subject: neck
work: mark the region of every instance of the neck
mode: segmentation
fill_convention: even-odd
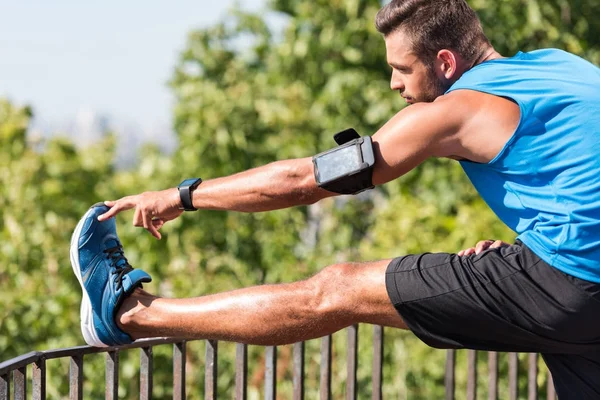
[[[478,57],[477,57],[473,63],[470,68],[471,68],[484,62],[495,59],[504,58],[504,57],[497,52],[494,48],[490,46],[482,50]]]
[[[459,57],[459,62],[457,72],[448,82],[449,86],[458,80],[465,72],[469,70],[475,66],[494,59],[505,58],[495,50],[491,45],[481,50],[479,54],[472,63],[468,63],[465,59]]]

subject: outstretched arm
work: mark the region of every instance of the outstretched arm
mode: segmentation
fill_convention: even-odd
[[[227,210],[246,212],[256,212],[280,209],[300,205],[311,204],[326,197],[334,196],[335,194],[322,189],[316,185],[311,157],[278,161],[229,176],[205,181],[193,192],[193,204],[196,209]],[[108,212],[100,216],[99,220],[106,220],[122,211],[135,208],[133,224],[146,229],[159,240],[161,236],[158,231],[164,223],[178,217],[182,212],[182,206],[177,187],[161,191],[147,192],[104,203],[110,207]]]
[[[414,105],[401,111],[389,121],[373,136],[375,163],[373,174],[373,184],[380,185],[396,178],[409,171],[431,156],[450,156],[459,153],[459,140],[463,119],[450,100],[441,99],[433,103]],[[315,182],[312,158],[279,161],[226,177],[204,181],[193,193],[193,206],[198,209],[227,210],[246,212],[266,211],[313,203],[336,194],[319,188]],[[111,209],[99,219],[107,219],[122,211],[135,208],[133,225],[146,228],[155,238],[160,238],[159,230],[164,223],[177,217],[182,213],[180,197],[176,187],[162,191],[142,193],[106,203]]]
[[[227,210],[246,212],[256,212],[267,211],[314,203],[326,197],[336,195],[318,187],[314,178],[312,158],[302,158],[278,161],[229,176],[203,182],[193,194],[193,203],[195,207],[200,209]]]

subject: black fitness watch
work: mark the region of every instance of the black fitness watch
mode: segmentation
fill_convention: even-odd
[[[192,194],[195,189],[199,186],[202,181],[202,178],[190,178],[182,181],[178,186],[179,193],[181,201],[183,207],[182,209],[186,211],[194,211],[198,210],[193,206],[192,198]]]

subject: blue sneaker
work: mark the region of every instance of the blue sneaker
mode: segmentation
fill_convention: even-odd
[[[116,226],[114,217],[102,222],[98,221],[97,217],[107,211],[108,207],[101,203],[97,203],[89,209],[79,222],[72,236],[70,251],[70,255],[72,267],[83,289],[83,295],[80,314],[81,320],[81,331],[87,344],[97,347],[105,347],[126,344],[133,342],[131,337],[118,328],[115,318],[116,313],[125,298],[137,287],[143,282],[151,282],[151,277],[146,272],[131,268],[124,255],[123,249],[116,232]]]

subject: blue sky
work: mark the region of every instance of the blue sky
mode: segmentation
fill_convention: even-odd
[[[17,104],[30,104],[39,120],[52,124],[69,119],[82,110],[89,110],[133,122],[142,126],[170,124],[172,99],[166,83],[170,78],[179,53],[184,48],[187,34],[192,29],[209,25],[224,18],[227,9],[234,5],[234,0],[186,0],[172,1],[142,0],[89,2],[70,0],[32,0],[18,1],[0,0],[0,97],[7,97]],[[264,6],[264,0],[238,0],[245,9],[258,10]]]

